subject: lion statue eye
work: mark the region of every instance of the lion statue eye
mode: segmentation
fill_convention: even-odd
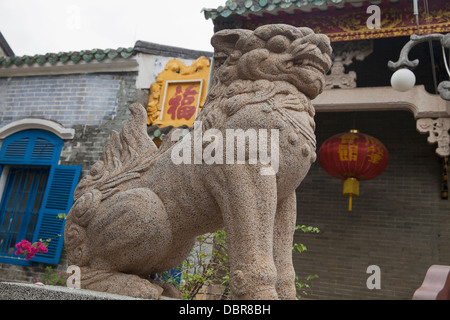
[[[268,40],[267,45],[268,49],[273,52],[276,53],[281,53],[285,51],[286,51],[290,44],[290,43],[289,39],[284,36],[280,35],[277,35]]]

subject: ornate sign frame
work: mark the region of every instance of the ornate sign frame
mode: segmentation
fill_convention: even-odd
[[[157,81],[151,85],[147,110],[148,118],[147,125],[157,125],[161,127],[171,126],[178,127],[183,125],[192,126],[193,122],[205,103],[210,70],[210,60],[205,57],[201,57],[196,60],[188,67],[181,60],[175,59],[170,60],[166,65],[164,70],[158,75]],[[185,86],[190,83],[195,83],[195,88]],[[194,106],[195,108],[194,116],[188,117],[186,116],[192,113]],[[172,87],[176,87],[175,91]]]
[[[176,96],[171,99],[167,99],[170,87],[172,87],[181,88],[181,92],[186,94],[186,92],[193,92],[194,97],[191,96],[193,100],[190,107],[194,107],[195,111],[192,117],[185,117],[186,122],[185,125],[192,126],[194,120],[198,115],[203,88],[203,79],[194,79],[192,80],[169,80],[165,81],[165,87],[163,99],[161,106],[161,110],[160,114],[159,121],[164,122],[170,122],[172,120],[167,120],[164,118],[168,118],[171,114],[171,119],[175,120],[177,108],[179,112],[180,110],[177,105],[171,106],[171,102]],[[182,85],[193,84],[191,83],[197,84],[197,86],[193,85],[183,89]],[[194,91],[197,89],[198,87],[198,91]],[[172,108],[173,112],[170,112]],[[182,107],[181,103],[179,106]],[[195,87],[194,89],[190,87]],[[183,117],[178,117],[179,119]],[[187,97],[189,98],[189,94]]]

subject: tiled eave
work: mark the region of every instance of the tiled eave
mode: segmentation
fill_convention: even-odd
[[[62,52],[57,54],[51,53],[43,55],[26,56],[0,57],[0,77],[22,76],[59,74],[78,73],[105,72],[111,72],[138,71],[138,63],[136,59],[136,52],[131,48],[120,48],[118,49],[108,49],[102,50],[98,49],[75,52]]]
[[[292,14],[299,10],[303,12],[311,12],[314,10],[327,11],[329,7],[342,8],[349,5],[355,7],[360,7],[367,3],[376,4],[380,4],[383,0],[371,0],[367,1],[357,0],[227,0],[225,5],[214,9],[204,8],[203,11],[205,18],[214,20],[220,18],[225,19],[231,16],[235,16],[243,18],[247,18],[253,15],[258,16],[262,16],[266,14],[274,15],[278,15],[279,11],[285,14]],[[390,0],[390,2],[397,2],[401,0]]]
[[[43,55],[12,57],[0,57],[0,77],[70,74],[83,73],[108,72],[140,72],[149,67],[143,61],[142,56],[161,56],[177,58],[196,59],[201,56],[212,57],[213,53],[158,44],[139,40],[133,48],[103,49],[86,50],[75,52],[62,52],[57,54],[51,53]]]

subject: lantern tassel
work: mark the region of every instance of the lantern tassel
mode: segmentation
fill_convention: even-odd
[[[359,196],[359,181],[355,178],[347,178],[344,182],[343,195],[348,196],[349,196],[349,211],[352,211],[352,202],[353,196]]]

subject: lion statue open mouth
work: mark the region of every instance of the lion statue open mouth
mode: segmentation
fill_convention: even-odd
[[[237,68],[237,74],[230,70],[234,77],[228,80],[235,80],[236,75],[239,79],[246,80],[264,79],[271,81],[285,81],[292,84],[301,92],[307,95],[309,99],[313,99],[321,92],[324,85],[324,76],[331,66],[331,49],[328,38],[324,35],[318,35],[308,28],[297,28],[287,25],[278,25],[275,29],[271,24],[257,28],[254,32],[247,30],[226,30],[216,33],[211,40],[217,55],[225,54],[228,58],[228,68]]]
[[[236,147],[226,134],[230,130],[269,132],[271,137],[277,136],[277,148],[271,149],[270,157],[277,155],[277,168],[270,174],[261,174],[262,169],[273,169],[273,163],[247,161],[241,164],[223,161],[209,162],[173,163],[173,152],[183,147],[195,151],[195,129],[181,139],[166,139],[158,149],[147,135],[146,110],[139,104],[130,105],[131,116],[119,134],[113,131],[102,158],[79,183],[74,196],[75,202],[67,217],[65,229],[65,243],[69,265],[80,266],[82,288],[157,300],[167,286],[147,280],[149,275],[171,269],[179,265],[189,254],[198,235],[224,228],[226,232],[230,263],[230,285],[235,299],[296,299],[295,278],[291,250],[296,220],[296,190],[316,158],[316,144],[314,132],[314,109],[310,101],[323,91],[325,74],[331,66],[329,39],[306,28],[297,28],[287,25],[265,25],[254,30],[226,30],[216,33],[211,41],[215,49],[216,68],[206,103],[197,119],[203,134],[212,131],[224,137],[223,145]],[[211,146],[214,140],[201,140],[202,150]],[[249,142],[245,142],[246,160],[249,160]]]

